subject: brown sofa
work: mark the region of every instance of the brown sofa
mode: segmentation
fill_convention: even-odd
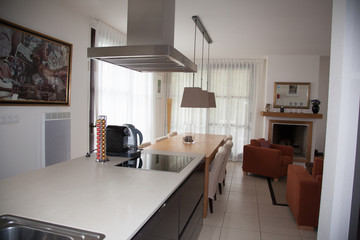
[[[293,147],[284,145],[271,144],[263,138],[258,139],[252,139],[250,144],[244,146],[243,157],[243,171],[246,176],[248,172],[272,178],[276,181],[281,177],[287,174],[287,169],[289,164],[292,164],[293,160]]]
[[[315,157],[312,171],[311,175],[303,166],[297,165],[290,165],[288,168],[287,181],[286,196],[288,204],[298,225],[300,228],[311,229],[318,226],[318,222],[320,202],[322,179],[323,162],[323,158]]]

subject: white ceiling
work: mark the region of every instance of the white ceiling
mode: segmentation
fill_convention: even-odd
[[[175,27],[175,38],[174,47],[189,57],[193,59],[194,23],[191,18],[194,14],[199,16],[213,40],[210,52],[210,58],[237,58],[288,54],[299,55],[303,54],[329,56],[330,50],[332,0],[209,0],[176,0]],[[127,23],[127,0],[66,0],[68,4],[80,11],[85,15],[96,19],[100,19],[106,23],[126,33]],[[197,51],[196,56],[200,57],[201,53]]]

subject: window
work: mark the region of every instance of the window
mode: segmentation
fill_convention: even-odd
[[[260,78],[264,78],[264,72],[265,60],[235,60],[209,61],[209,73],[204,65],[204,72],[205,79],[201,80],[201,74],[195,74],[194,79],[191,74],[181,73],[172,74],[170,86],[170,96],[173,102],[171,126],[172,130],[185,131],[189,129],[193,132],[198,133],[205,133],[226,135],[231,134],[233,138],[234,145],[233,150],[233,161],[242,159],[243,145],[249,142],[253,129],[255,93],[255,89]],[[197,87],[202,86],[202,89],[206,89],[209,82],[208,91],[215,92],[217,108],[208,109],[180,108],[181,99],[184,87],[194,86]]]
[[[133,125],[142,132],[145,141],[150,141],[153,137],[153,109],[154,101],[153,74],[149,73],[141,73],[100,61],[93,61],[94,65],[91,71],[94,75],[93,86],[94,90],[92,93],[94,105],[90,104],[90,121],[91,119],[90,128],[92,129],[90,132],[90,151],[94,148],[93,143],[94,135],[92,132],[94,123],[99,115],[106,115],[108,125],[122,125],[128,123]],[[125,45],[126,39],[126,35],[99,21],[96,27],[95,47],[114,46],[118,46]]]

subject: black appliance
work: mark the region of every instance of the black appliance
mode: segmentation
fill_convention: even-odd
[[[140,157],[133,158],[129,160],[123,162],[115,166],[119,167],[138,168],[146,170],[154,170],[174,172],[179,172],[189,163],[194,159],[194,157],[175,155],[158,154],[150,153],[142,153]]]
[[[108,156],[129,157],[133,158],[134,157],[139,157],[141,154],[138,148],[137,135],[140,138],[139,143],[140,145],[142,142],[142,135],[140,131],[136,129],[133,125],[128,124],[123,126],[109,125],[106,128],[106,153]]]

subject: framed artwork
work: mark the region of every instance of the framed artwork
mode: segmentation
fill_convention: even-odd
[[[297,85],[290,84],[289,87],[288,96],[298,96]]]
[[[0,105],[62,105],[70,106],[70,84],[71,68],[72,44],[65,42],[43,34],[20,26],[2,19],[0,19]]]

